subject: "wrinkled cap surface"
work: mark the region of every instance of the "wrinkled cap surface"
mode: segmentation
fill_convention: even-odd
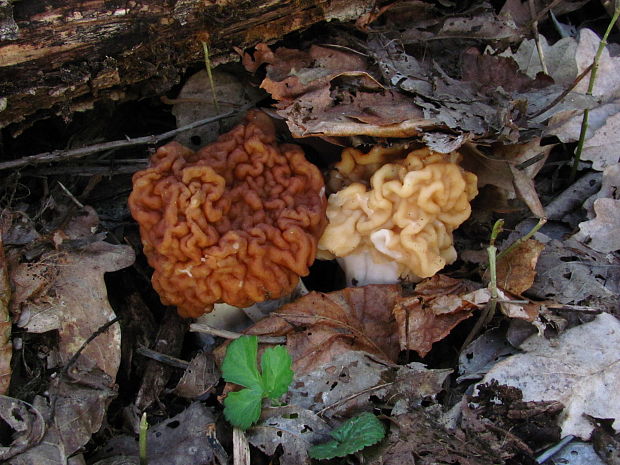
[[[356,179],[346,187],[330,196],[327,209],[328,225],[319,243],[321,258],[341,257],[347,259],[361,269],[360,262],[369,260],[377,267],[389,267],[395,281],[400,277],[415,278],[429,277],[456,259],[456,252],[453,246],[452,233],[471,213],[470,202],[477,193],[476,176],[463,170],[457,163],[461,155],[455,152],[445,155],[424,148],[410,152],[404,159],[390,161],[382,165],[367,179],[357,179],[363,176],[364,157],[362,153],[352,153],[350,148],[336,168],[344,179]]]
[[[318,169],[307,161],[301,148],[290,144],[278,145],[275,140],[275,130],[270,118],[258,110],[247,114],[245,123],[220,136],[217,141],[195,152],[175,142],[163,146],[152,156],[149,168],[135,174],[128,206],[139,225],[145,254],[154,271],[152,281],[164,304],[176,306],[183,317],[196,317],[212,309],[212,304],[222,302],[241,307],[287,294],[295,287],[300,276],[307,275],[316,253],[317,242],[325,226],[325,200],[323,179]]]

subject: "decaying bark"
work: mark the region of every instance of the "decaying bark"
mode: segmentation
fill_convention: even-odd
[[[177,83],[186,67],[203,60],[202,42],[207,42],[214,64],[235,59],[233,47],[246,48],[261,42],[280,38],[286,34],[322,21],[355,19],[372,8],[375,0],[52,0],[0,0],[0,127],[20,122],[13,130],[54,113],[68,116],[76,111],[90,108],[97,100],[116,100],[161,94]]]

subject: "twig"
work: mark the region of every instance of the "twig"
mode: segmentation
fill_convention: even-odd
[[[361,391],[348,396],[323,408],[316,413],[317,416],[321,416],[325,411],[343,404],[353,399],[369,392],[375,391],[394,384],[394,382],[390,382],[368,388]]]
[[[157,144],[163,140],[171,138],[180,133],[214,122],[227,118],[233,115],[250,109],[254,104],[249,104],[212,117],[203,119],[164,133],[157,135],[152,135],[131,139],[112,141],[79,148],[70,150],[57,150],[29,156],[24,156],[14,160],[0,163],[0,170],[13,169],[31,165],[69,160],[83,157],[91,154],[113,149],[142,145]]]
[[[462,352],[474,339],[479,333],[481,329],[489,323],[494,316],[498,300],[497,278],[496,271],[496,255],[497,249],[495,246],[495,242],[503,227],[504,220],[499,218],[494,225],[490,239],[490,244],[487,250],[489,261],[490,282],[488,286],[491,296],[487,304],[470,332],[466,338],[461,348]]]
[[[250,454],[249,443],[244,431],[239,428],[235,427],[233,430],[233,465],[251,465]]]
[[[186,369],[189,365],[189,362],[161,353],[143,346],[139,346],[136,350],[137,353],[146,357],[157,361],[176,368]]]
[[[558,452],[565,446],[576,438],[572,435],[568,435],[555,445],[551,447],[545,451],[536,458],[536,463],[542,464]]]
[[[541,20],[549,11],[564,0],[553,0],[550,4],[543,8],[538,14],[535,19],[537,22]]]
[[[535,39],[536,46],[541,64],[542,69],[544,73],[548,75],[548,71],[544,57],[544,52],[541,45],[540,36],[538,30],[538,22],[534,4],[534,0],[529,0],[529,6],[530,12],[532,19],[531,27],[533,31]]]
[[[596,80],[601,55],[607,44],[607,40],[612,29],[620,16],[620,5],[615,10],[612,18],[601,40],[593,61],[588,88],[586,95],[592,96],[594,87]],[[569,183],[572,183],[576,177],[577,172],[583,149],[589,124],[589,109],[585,109],[583,115],[579,139],[575,153],[569,181]]]
[[[60,181],[57,181],[58,184],[68,197],[80,208],[84,208],[84,204],[81,203]]]
[[[197,323],[192,323],[189,328],[191,332],[198,332],[228,339],[237,339],[245,335],[243,334],[216,328],[205,324]],[[287,340],[286,336],[276,336],[272,337],[266,336],[258,336],[258,340],[260,343],[275,344],[285,344]]]
[[[69,371],[69,370],[77,360],[83,351],[94,339],[108,330],[113,324],[117,323],[120,319],[119,317],[115,317],[115,318],[107,322],[101,326],[86,339],[81,346],[75,353],[62,369],[61,374],[66,375]]]
[[[563,100],[578,84],[592,69],[592,64],[590,64],[564,91],[549,104],[545,107],[541,109],[533,114],[528,116],[529,119],[533,119],[543,114],[552,108]]]

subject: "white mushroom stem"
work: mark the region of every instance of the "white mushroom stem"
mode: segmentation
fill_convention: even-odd
[[[347,286],[363,286],[369,284],[392,284],[399,282],[399,266],[397,262],[393,261],[382,263],[375,263],[370,252],[362,252],[349,255],[336,259],[346,274]]]

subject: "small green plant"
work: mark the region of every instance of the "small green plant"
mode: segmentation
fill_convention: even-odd
[[[366,412],[348,420],[339,427],[330,432],[330,436],[334,439],[329,442],[313,446],[309,450],[310,457],[319,460],[330,459],[337,457],[342,457],[356,452],[380,441],[385,437],[385,428],[382,422],[374,415],[368,412]]]
[[[140,465],[148,465],[147,444],[147,436],[149,424],[148,425],[146,411],[142,415],[139,426],[139,461]]]
[[[291,356],[283,345],[267,348],[264,352],[261,359],[261,371],[260,373],[257,364],[258,340],[256,336],[243,336],[230,343],[222,364],[222,377],[228,382],[240,385],[246,388],[236,392],[229,393],[224,401],[224,416],[234,426],[244,430],[248,428],[260,418],[263,398],[277,399],[287,392],[294,375]]]

